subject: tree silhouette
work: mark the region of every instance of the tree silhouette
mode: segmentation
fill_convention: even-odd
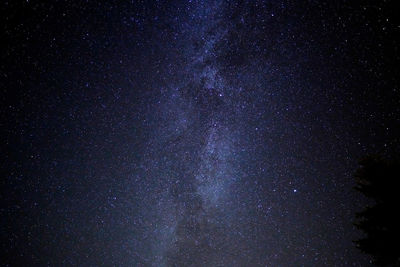
[[[357,248],[366,253],[371,255],[375,264],[382,266],[400,266],[400,215],[399,211],[400,199],[400,160],[386,160],[378,156],[369,156],[360,161],[360,168],[356,171],[355,176],[357,184],[355,188],[375,203],[371,206],[367,206],[363,211],[356,214],[357,222],[355,223],[356,227],[365,233],[365,237],[359,240],[355,241]]]

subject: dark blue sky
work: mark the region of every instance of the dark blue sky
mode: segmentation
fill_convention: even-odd
[[[395,19],[394,1],[298,1],[194,1],[52,1],[11,1],[2,3],[2,33],[7,47],[1,51],[1,78],[2,95],[1,124],[4,150],[1,164],[5,174],[1,184],[2,250],[9,266],[368,266],[370,259],[356,250],[352,241],[361,235],[353,226],[354,214],[367,203],[354,189],[353,175],[359,159],[369,153],[390,154],[398,148],[399,119],[398,45],[395,41],[400,25]]]

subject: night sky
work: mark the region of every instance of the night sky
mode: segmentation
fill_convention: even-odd
[[[394,7],[395,1],[257,1],[188,0],[154,1],[10,1],[1,1],[1,36],[3,46],[0,63],[2,157],[1,162],[1,251],[6,254],[0,261],[8,266],[370,266],[370,258],[357,250],[352,242],[362,235],[353,225],[355,215],[368,201],[351,187],[355,184],[353,176],[360,158],[370,153],[390,154],[399,147],[400,102],[399,81],[399,47],[394,39],[399,38],[400,24],[395,20],[400,11]]]

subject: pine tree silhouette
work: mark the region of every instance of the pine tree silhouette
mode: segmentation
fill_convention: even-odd
[[[375,203],[371,206],[367,206],[363,211],[356,214],[357,222],[355,223],[356,227],[365,233],[365,237],[359,240],[355,241],[357,248],[367,254],[371,255],[375,264],[381,266],[400,266],[400,247],[398,243],[400,240],[400,216],[399,212],[400,198],[400,160],[386,160],[378,156],[369,156],[360,161],[361,167],[356,171],[355,176],[357,184],[355,188]]]

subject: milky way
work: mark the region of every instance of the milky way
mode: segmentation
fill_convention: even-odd
[[[249,26],[244,27],[247,19],[253,20],[253,32],[265,28],[273,18],[274,12],[260,13],[261,22],[237,13],[240,6],[231,6],[218,2],[190,4],[186,8],[185,23],[179,22],[176,39],[177,55],[182,66],[175,66],[176,59],[163,63],[170,67],[165,75],[176,77],[173,82],[167,77],[154,106],[149,112],[153,127],[142,163],[145,169],[139,176],[144,182],[142,190],[148,192],[139,205],[145,209],[140,216],[147,230],[141,240],[148,245],[141,261],[161,266],[233,266],[260,265],[276,261],[274,265],[287,260],[281,250],[286,249],[294,263],[309,253],[308,240],[297,233],[292,235],[280,220],[296,220],[296,227],[312,232],[313,222],[307,220],[307,215],[288,210],[287,206],[296,202],[295,194],[302,178],[295,177],[281,177],[277,179],[270,170],[278,155],[268,155],[273,148],[264,137],[280,136],[282,128],[301,131],[283,116],[274,114],[272,94],[278,94],[274,74],[270,72],[273,67],[266,49],[273,49],[254,36],[254,32],[247,34],[241,31],[249,30]],[[284,196],[275,190],[280,186],[287,187]],[[249,44],[247,38],[259,41],[259,45]],[[293,198],[285,204],[286,197]],[[283,168],[283,176],[288,172]],[[319,203],[310,203],[311,207]]]
[[[383,151],[398,141],[394,133],[399,117],[396,91],[378,89],[393,88],[394,80],[385,71],[384,55],[379,53],[386,32],[394,29],[385,12],[374,6],[351,6],[343,0],[335,4],[328,2],[246,1],[195,0],[191,1],[138,1],[102,4],[97,2],[40,4],[33,1],[3,4],[8,12],[4,25],[8,44],[3,57],[6,94],[10,102],[2,116],[7,122],[6,136],[8,176],[4,184],[8,195],[1,213],[8,223],[2,235],[8,262],[22,265],[79,266],[368,266],[370,260],[356,250],[352,241],[360,235],[353,226],[354,213],[366,202],[351,188],[354,184],[352,176],[359,158],[369,152]],[[379,24],[366,15],[376,11]]]

